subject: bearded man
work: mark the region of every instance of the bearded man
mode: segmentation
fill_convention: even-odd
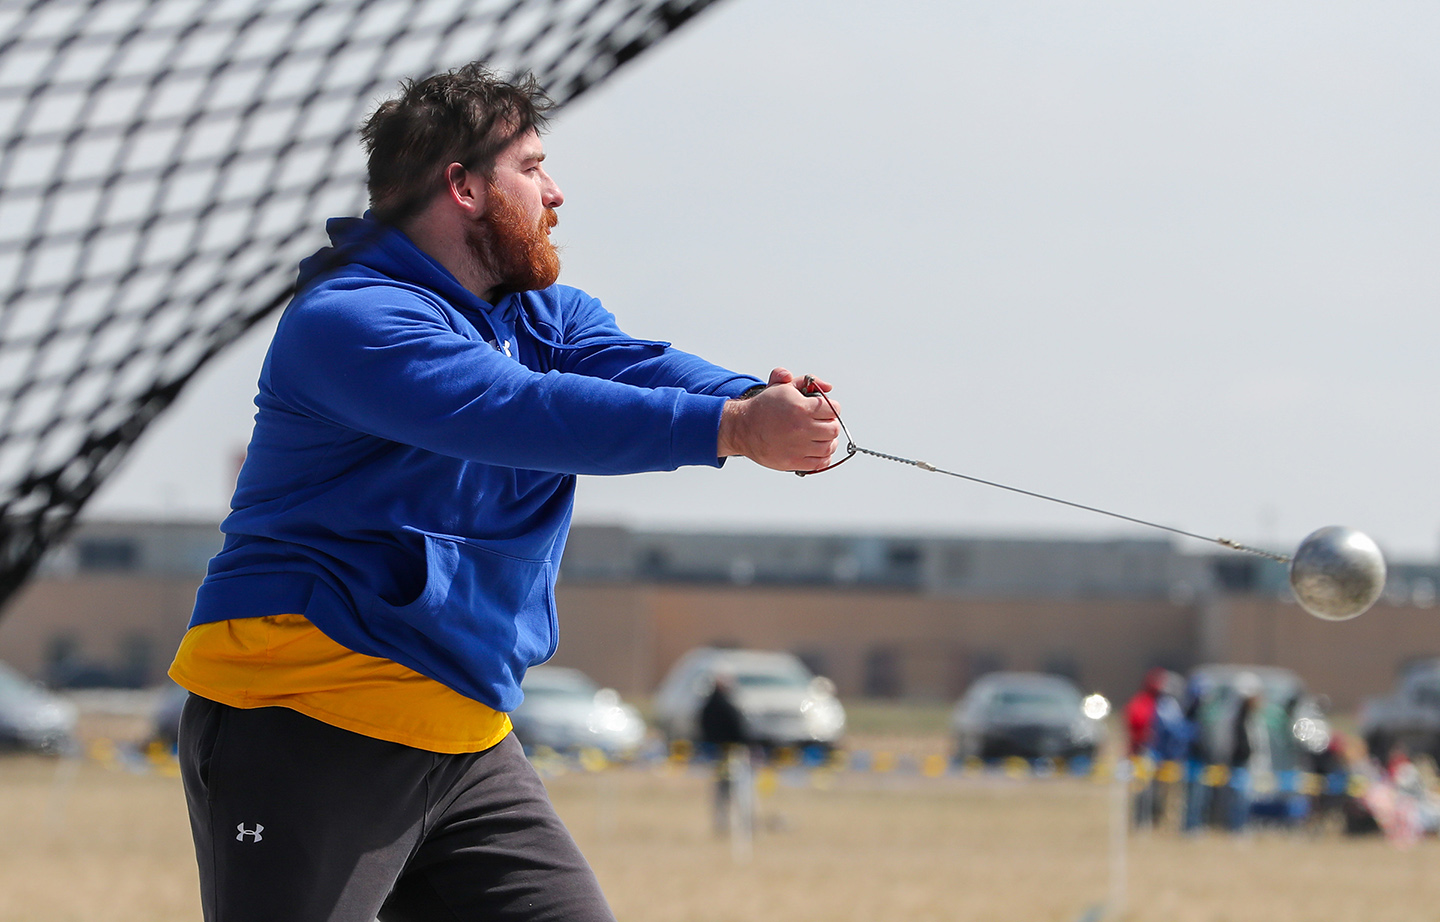
[[[370,922],[380,920],[614,920],[590,870],[557,817],[509,728],[525,669],[552,656],[558,640],[553,589],[570,520],[576,475],[668,470],[744,456],[776,470],[816,470],[829,462],[839,432],[832,408],[778,368],[765,385],[658,342],[628,337],[594,297],[556,282],[560,265],[549,236],[564,196],[546,171],[540,134],[550,102],[532,78],[504,81],[477,64],[402,86],[363,126],[372,209],[363,217],[330,220],[331,246],[302,263],[297,293],[281,318],[261,372],[254,432],[216,555],[170,675],[191,692],[181,721],[180,758],[198,858],[205,918],[211,922]]]

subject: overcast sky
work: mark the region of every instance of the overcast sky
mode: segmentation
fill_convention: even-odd
[[[859,445],[1202,533],[1290,549],[1314,527],[1341,523],[1369,532],[1393,558],[1434,559],[1440,539],[1440,429],[1435,418],[1440,285],[1440,5],[1420,2],[1193,2],[727,0],[561,114],[547,139],[548,166],[567,196],[556,236],[565,248],[562,281],[599,296],[633,335],[658,338],[759,376],[777,363],[830,378]],[[1101,536],[1162,534],[868,457],[805,480],[738,462],[713,470],[582,480],[576,520],[647,527]],[[270,325],[218,359],[146,437],[88,514],[222,516],[250,424],[255,381]]]

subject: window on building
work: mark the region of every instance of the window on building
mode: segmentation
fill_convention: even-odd
[[[53,676],[60,670],[78,659],[80,651],[80,641],[76,635],[69,633],[53,634],[46,643],[45,662],[46,675],[53,680]]]
[[[1218,559],[1213,562],[1213,570],[1216,580],[1222,589],[1232,592],[1248,592],[1256,589],[1259,582],[1259,561],[1237,557],[1232,559]]]
[[[867,651],[864,664],[863,690],[866,697],[883,698],[899,697],[903,691],[901,653],[895,646],[884,645],[873,647]]]
[[[920,546],[909,544],[894,544],[887,549],[886,560],[887,575],[890,581],[907,585],[918,583],[920,578],[923,556]]]
[[[972,682],[987,674],[1000,671],[1005,668],[1005,660],[1003,654],[995,651],[977,651],[970,654],[969,659],[969,675]]]
[[[77,542],[76,549],[78,568],[83,571],[125,571],[137,569],[139,563],[139,549],[136,541],[128,538],[87,538]]]
[[[140,688],[150,684],[152,668],[155,664],[158,645],[154,637],[148,634],[133,633],[125,636],[119,646],[119,659],[117,677],[119,684],[125,687]]]
[[[638,568],[641,577],[660,581],[670,576],[670,563],[669,556],[662,550],[658,548],[652,548],[646,550],[640,557]]]
[[[1064,677],[1079,685],[1081,677],[1080,665],[1073,655],[1066,653],[1059,653],[1051,655],[1044,660],[1042,671],[1048,674]]]
[[[812,648],[805,648],[791,651],[815,676],[828,676],[827,658],[823,651]]]

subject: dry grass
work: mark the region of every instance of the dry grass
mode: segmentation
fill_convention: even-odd
[[[599,873],[620,919],[630,922],[719,922],[772,919],[787,922],[1045,920],[1072,922],[1106,899],[1109,886],[1110,791],[1106,785],[1074,780],[1012,782],[998,779],[945,779],[884,783],[877,779],[847,779],[830,790],[782,787],[764,802],[763,812],[782,827],[757,836],[753,860],[740,866],[708,832],[703,778],[568,777],[552,783],[553,796]],[[1263,831],[1239,838],[1218,834],[1187,838],[1161,831],[1131,836],[1127,853],[1127,910],[1122,918],[1136,922],[1412,922],[1435,918],[1440,901],[1440,877],[1428,872],[1440,846],[1432,841],[1403,852],[1380,840]]]
[[[9,922],[163,922],[199,919],[198,892],[186,814],[178,779],[154,773],[140,775],[102,767],[99,763],[16,757],[0,759],[0,919]]]
[[[630,922],[791,922],[1024,920],[1074,922],[1106,898],[1109,881],[1109,787],[1091,781],[842,776],[827,787],[781,781],[762,801],[763,828],[750,861],[741,863],[709,830],[707,779],[700,773],[637,769],[557,776],[549,782],[555,802],[590,857],[620,919]],[[0,758],[0,922],[167,922],[199,918],[188,830],[178,779],[156,772],[137,774],[89,761],[76,764],[36,758]],[[1128,852],[1128,922],[1415,922],[1436,917],[1440,899],[1440,875],[1427,873],[1440,855],[1436,841],[1401,851],[1378,839],[1262,832],[1238,839],[1214,834],[1186,840],[1166,831],[1131,837]]]

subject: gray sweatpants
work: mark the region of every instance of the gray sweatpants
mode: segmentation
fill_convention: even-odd
[[[513,735],[486,752],[456,755],[437,754],[350,733],[284,708],[235,709],[192,694],[183,708],[178,751],[195,842],[205,922],[432,922],[615,922],[594,876],[553,809],[543,787]]]

